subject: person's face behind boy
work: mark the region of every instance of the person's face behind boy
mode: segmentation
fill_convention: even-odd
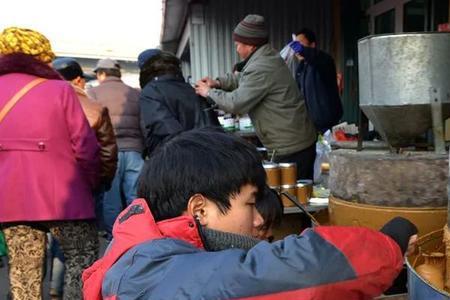
[[[193,195],[189,201],[186,214],[196,217],[199,221],[201,225],[211,229],[248,236],[257,237],[258,235],[258,229],[263,223],[263,219],[255,206],[257,194],[257,187],[247,184],[242,186],[239,193],[230,196],[230,202],[231,206],[229,210],[224,213],[220,210],[216,203],[209,200],[205,197],[199,194]]]
[[[270,242],[273,241],[274,238],[272,228],[269,228],[267,229],[263,227],[259,227],[258,226],[256,235],[254,237],[261,240],[266,240]]]

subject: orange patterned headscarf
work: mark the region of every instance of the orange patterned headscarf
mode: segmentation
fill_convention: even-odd
[[[17,53],[21,53],[33,56],[37,59],[45,63],[49,63],[56,57],[52,50],[49,40],[39,32],[28,29],[15,27],[11,27],[4,29],[0,36],[0,54],[7,55]]]

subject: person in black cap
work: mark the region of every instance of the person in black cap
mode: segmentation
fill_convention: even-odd
[[[100,184],[93,193],[95,201],[95,210],[97,221],[98,229],[103,230],[103,195],[105,190],[109,190],[117,168],[117,144],[108,110],[106,107],[94,102],[89,98],[84,89],[85,88],[86,78],[92,78],[84,73],[79,63],[74,58],[57,58],[52,63],[53,68],[67,81],[70,82],[77,95],[84,113],[89,123],[90,127],[94,130],[98,142],[101,148],[100,152],[101,166],[101,171]],[[53,298],[62,295],[61,283],[63,282],[64,270],[64,266],[60,264],[65,261],[57,241],[52,239],[51,251],[53,256],[50,294]]]
[[[275,153],[274,158],[275,162],[296,162],[298,170],[298,179],[313,179],[313,170],[316,153],[316,144],[317,134],[313,124],[308,117],[304,101],[300,95],[295,81],[280,55],[268,43],[268,35],[263,17],[258,15],[248,15],[234,29],[233,36],[238,54],[243,61],[239,66],[239,74],[228,74],[215,80],[206,77],[196,83],[196,92],[203,96],[226,112],[237,114],[249,114],[257,135],[264,146],[270,151]]]
[[[145,143],[146,153],[148,156],[162,140],[169,136],[192,129],[207,126],[220,126],[217,117],[212,109],[208,109],[207,103],[198,96],[192,86],[184,80],[180,66],[181,62],[178,58],[170,53],[162,51],[158,49],[147,49],[138,56],[138,65],[140,69],[140,74],[139,79],[142,90],[140,97],[141,125]]]
[[[109,190],[111,183],[114,178],[117,166],[117,144],[108,110],[106,107],[94,102],[87,94],[84,89],[86,81],[86,75],[77,61],[72,58],[57,58],[52,63],[53,68],[64,77],[63,78],[71,83],[77,95],[84,112],[92,129],[95,131],[97,139],[101,147],[101,151],[100,153],[102,165],[101,170],[101,182],[105,189],[105,190]]]

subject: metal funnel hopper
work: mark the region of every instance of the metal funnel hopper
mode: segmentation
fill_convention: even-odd
[[[432,103],[442,103],[442,119],[450,117],[450,103],[444,103],[450,101],[450,33],[410,33],[408,34],[401,34],[370,36],[360,40],[358,44],[359,68],[360,107],[386,142],[392,147],[397,148],[412,145],[417,137],[423,134],[433,126],[432,110]]]

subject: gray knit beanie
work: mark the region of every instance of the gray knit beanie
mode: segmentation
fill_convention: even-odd
[[[268,43],[268,33],[265,27],[264,17],[259,15],[248,15],[235,27],[233,34],[233,38],[235,41],[250,45],[260,46]]]

